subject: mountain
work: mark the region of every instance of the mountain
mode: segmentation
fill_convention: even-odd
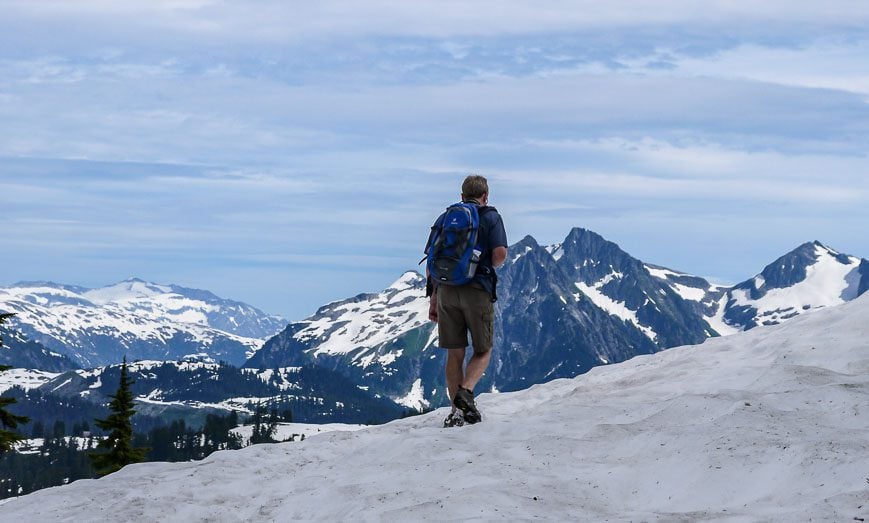
[[[428,300],[424,297],[425,279],[416,272],[408,271],[382,292],[363,294],[323,306],[306,320],[290,323],[284,331],[271,339],[244,365],[248,368],[267,368],[303,365],[313,365],[341,372],[366,388],[370,386],[401,404],[415,408],[425,407],[420,375],[441,374],[440,362],[432,360],[431,351],[423,351],[436,341],[436,331],[428,319]]]
[[[710,284],[706,279],[638,260],[613,243],[591,231],[575,227],[560,244],[541,246],[529,235],[509,248],[508,262],[499,270],[498,301],[496,305],[496,339],[492,362],[478,390],[516,390],[557,378],[577,376],[598,365],[621,362],[640,354],[648,354],[680,345],[700,343],[710,337],[732,334],[760,323],[745,321],[768,310],[772,299],[780,296],[789,313],[763,317],[762,324],[770,325],[802,312],[852,299],[866,290],[869,262],[840,254],[819,244],[807,244],[765,268],[766,287],[749,305],[742,297],[746,283],[731,287]],[[428,300],[424,296],[424,278],[416,272],[407,272],[381,293],[364,294],[326,305],[304,321],[294,322],[267,343],[244,365],[249,368],[266,368],[293,365],[314,365],[338,371],[357,383],[415,409],[445,403],[442,351],[438,351],[436,326],[427,321]]]
[[[808,311],[841,304],[856,298],[869,287],[869,262],[836,251],[816,241],[804,244],[770,264],[758,275],[728,290],[724,321],[733,326],[746,330],[762,325],[773,325]]]
[[[239,366],[258,349],[266,339],[284,327],[286,322],[241,302],[222,299],[207,291],[149,283],[136,278],[105,287],[93,289],[43,282],[24,282],[0,289],[0,310],[17,313],[9,323],[10,327],[50,350],[67,356],[82,368],[118,363],[126,353],[128,359],[150,359],[169,360],[190,357],[211,361],[226,361]]]
[[[307,367],[288,367],[277,369],[241,369],[229,365],[199,362],[138,361],[128,364],[137,414],[167,420],[181,418],[194,425],[209,412],[225,413],[233,409],[250,415],[258,404],[272,405],[280,410],[291,409],[295,420],[310,423],[359,423],[384,422],[400,416],[406,410],[393,402],[362,389],[341,375],[327,369]],[[17,368],[0,375],[0,392],[14,386],[39,393],[40,401],[45,394],[58,399],[57,404],[62,404],[64,398],[83,400],[97,406],[105,406],[118,388],[120,364],[92,369],[53,373]],[[27,395],[19,396],[16,413],[41,419],[44,413],[29,409]]]
[[[589,230],[574,228],[563,243],[549,249],[558,266],[576,286],[582,294],[599,307],[631,324],[642,332],[660,349],[688,343],[698,343],[715,334],[705,320],[700,309],[681,295],[671,286],[652,276],[644,264],[624,251],[616,244]]]
[[[599,364],[622,361],[639,354],[653,353],[674,340],[702,341],[710,330],[693,308],[684,306],[670,288],[651,278],[640,263],[592,232],[576,229],[553,256],[554,249],[541,246],[529,235],[510,248],[511,255],[499,272],[499,300],[496,305],[496,346],[491,367],[480,387],[484,389],[515,390],[552,379],[578,375]],[[427,321],[428,301],[424,296],[424,277],[409,271],[381,293],[364,294],[320,308],[311,318],[290,324],[285,331],[273,338],[244,365],[250,368],[312,364],[343,372],[354,381],[386,395],[399,403],[417,408],[444,402],[442,353],[432,350],[438,340],[435,325]],[[578,269],[593,259],[600,274],[586,274]],[[659,302],[653,312],[642,308],[644,303]],[[695,314],[695,325],[682,318],[681,314]],[[640,306],[639,314],[627,308],[636,301]],[[656,293],[648,300],[645,293]]]
[[[61,354],[49,350],[40,344],[29,340],[19,332],[15,330],[11,330],[5,326],[0,326],[0,340],[2,340],[2,347],[0,347],[0,365],[7,365],[15,368],[36,369],[51,372],[59,372],[80,368],[72,360]]]
[[[216,521],[281,520],[440,520],[477,519],[615,521],[859,521],[869,518],[867,475],[869,468],[869,416],[865,416],[869,374],[865,339],[869,338],[869,297],[793,319],[784,324],[723,337],[595,369],[576,378],[557,380],[514,393],[483,394],[477,399],[486,418],[478,425],[449,429],[439,428],[447,409],[353,432],[335,432],[307,437],[305,441],[218,452],[201,462],[135,464],[100,480],[82,480],[8,501],[1,509],[9,521],[98,520],[109,514],[116,520],[190,519]]]
[[[493,388],[502,391],[516,390],[556,378],[574,376],[601,364],[623,361],[639,354],[648,354],[659,350],[654,340],[635,324],[604,308],[579,287],[570,272],[563,270],[564,265],[573,265],[572,253],[559,258],[528,236],[509,249],[509,257],[499,272],[499,300],[496,304],[496,342],[491,371],[481,385],[482,390]]]

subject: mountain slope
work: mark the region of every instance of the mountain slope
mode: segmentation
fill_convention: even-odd
[[[14,368],[32,369],[51,372],[60,372],[80,368],[72,360],[63,355],[47,349],[40,344],[29,340],[19,332],[3,326],[0,329],[0,338],[2,338],[2,347],[0,347],[0,365],[8,365]]]
[[[99,519],[105,513],[122,520],[254,520],[285,519],[321,520],[372,519],[512,519],[674,521],[720,520],[747,521],[848,521],[869,517],[869,420],[866,397],[869,392],[869,356],[864,345],[869,333],[869,298],[864,296],[847,304],[794,319],[785,324],[724,337],[596,369],[578,378],[559,380],[514,393],[482,395],[478,400],[486,418],[482,424],[456,429],[439,429],[445,410],[355,432],[333,432],[294,443],[255,446],[239,451],[223,451],[195,463],[133,465],[102,480],[84,480],[10,501],[1,508],[9,520]]]
[[[606,240],[594,232],[575,227],[563,242],[554,252],[558,265],[575,284],[581,292],[606,311],[623,319],[640,330],[660,349],[688,343],[698,343],[715,333],[705,322],[700,310],[689,301],[685,299],[670,286],[653,277],[642,262],[626,253],[614,243]]]
[[[28,338],[72,359],[80,366],[87,367],[116,363],[126,354],[128,358],[172,360],[189,356],[210,361],[222,360],[240,365],[260,347],[265,339],[286,326],[284,321],[240,302],[221,299],[207,291],[155,284],[133,279],[99,289],[88,289],[45,282],[26,282],[0,289],[0,309],[16,313],[9,327],[18,330]]]
[[[409,271],[380,293],[361,294],[347,300],[338,301],[324,306],[308,319],[292,323],[281,333],[271,339],[244,365],[248,368],[266,368],[303,365],[314,365],[343,373],[364,387],[371,387],[404,405],[419,409],[426,405],[421,387],[423,375],[442,374],[442,369],[423,350],[432,346],[436,340],[435,326],[428,321],[428,299],[424,297],[425,281],[417,272]]]
[[[556,258],[529,236],[510,248],[510,258],[500,270],[496,325],[496,343],[491,370],[482,383],[480,389],[516,390],[552,379],[580,374],[599,364],[623,361],[636,355],[656,352],[657,346],[636,326],[602,308],[578,288],[570,275],[561,269]]]
[[[726,307],[723,316],[725,322],[744,331],[761,325],[774,325],[808,311],[841,304],[854,299],[865,292],[869,278],[869,267],[866,260],[842,254],[816,241],[804,244],[770,264],[758,275],[728,290]]]
[[[348,423],[383,422],[400,416],[403,411],[398,405],[360,389],[340,374],[326,369],[306,367],[291,367],[264,370],[242,369],[227,365],[198,362],[137,361],[128,365],[130,376],[134,381],[131,387],[137,406],[137,412],[156,416],[168,411],[194,413],[198,411],[235,410],[251,414],[256,404],[279,403],[281,408],[292,408],[296,420],[306,422],[344,422]],[[53,375],[37,387],[39,391],[59,397],[75,396],[101,405],[107,403],[116,391],[120,372],[120,364],[92,369],[72,371]],[[29,376],[31,382],[44,379],[44,375]]]
[[[409,271],[382,293],[366,294],[324,306],[313,317],[292,324],[283,332],[270,340],[244,366],[251,368],[312,364],[342,372],[353,380],[402,404],[416,408],[438,405],[446,400],[443,384],[443,351],[437,349],[437,327],[427,320],[428,301],[424,296],[424,277]],[[496,345],[491,370],[480,384],[480,389],[517,390],[534,383],[579,374],[601,363],[622,361],[635,355],[655,352],[657,346],[637,328],[602,310],[580,294],[572,281],[564,275],[549,252],[529,236],[510,248],[513,254],[500,271],[499,300],[496,305]]]
[[[576,376],[595,366],[623,361],[639,354],[648,354],[679,345],[698,343],[711,336],[734,334],[756,324],[737,320],[740,315],[755,315],[737,299],[742,287],[726,288],[701,278],[640,261],[592,231],[574,227],[562,243],[542,248],[530,235],[510,247],[507,263],[500,269],[493,360],[477,390],[516,390],[557,378]],[[315,365],[338,371],[362,385],[414,409],[446,403],[443,381],[443,351],[437,350],[436,325],[426,321],[428,303],[424,296],[424,279],[418,274],[410,271],[382,292],[367,294],[326,305],[305,321],[292,323],[244,365],[251,368]],[[763,321],[768,325],[802,313],[809,287],[815,294],[831,294],[823,303],[842,303],[832,298],[839,295],[852,300],[869,278],[869,269],[859,273],[860,260],[824,248],[824,256],[814,254],[815,244],[808,244],[809,251],[800,256],[802,273],[791,263],[788,275],[775,276],[773,268],[783,265],[780,259],[764,271],[770,281],[785,287],[779,291],[795,313]],[[805,286],[802,274],[831,286]],[[843,294],[839,288],[847,278],[850,291]]]

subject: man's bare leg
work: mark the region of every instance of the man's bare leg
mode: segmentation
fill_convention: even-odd
[[[468,363],[467,367],[464,372],[464,378],[460,381],[461,387],[472,391],[484,373],[489,364],[492,350],[482,353],[474,353]],[[454,395],[451,389],[451,395]]]
[[[459,387],[465,379],[465,377],[463,369],[466,349],[462,348],[460,349],[448,349],[448,353],[447,362],[445,367],[446,371],[446,378],[451,405]],[[456,409],[452,406],[453,411]]]

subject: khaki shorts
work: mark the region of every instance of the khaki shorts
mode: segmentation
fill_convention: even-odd
[[[438,331],[440,347],[448,349],[464,348],[468,346],[468,332],[470,331],[474,353],[485,353],[491,350],[493,344],[494,326],[494,308],[489,292],[474,284],[460,286],[439,285],[437,289],[438,315]]]

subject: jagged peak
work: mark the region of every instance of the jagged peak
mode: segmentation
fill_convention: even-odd
[[[759,298],[767,288],[786,288],[806,279],[808,268],[822,262],[825,257],[832,258],[844,265],[856,265],[858,258],[841,253],[817,240],[813,240],[801,244],[766,266],[760,274],[734,287],[751,290],[753,299]]]
[[[807,264],[811,264],[821,256],[828,255],[833,257],[846,264],[856,257],[854,257],[840,252],[817,240],[813,240],[801,244],[789,252],[783,255],[766,268],[778,266],[784,261],[788,260],[793,261],[801,259]]]
[[[626,252],[617,244],[608,240],[596,232],[584,228],[574,227],[565,239],[562,245],[563,255],[559,257],[559,264],[572,264],[577,267],[600,263],[605,265],[612,264],[622,265],[627,264],[639,265],[643,263]]]
[[[406,290],[406,289],[419,287],[425,283],[425,277],[416,271],[412,270],[406,271],[386,289],[389,290]]]
[[[573,227],[569,232],[567,236],[565,241],[577,240],[581,238],[586,238],[601,241],[606,241],[604,237],[597,233],[589,229],[581,227]]]
[[[537,241],[534,237],[530,235],[525,235],[522,239],[512,246],[512,249],[515,249],[525,247],[531,247],[532,249],[536,249],[540,247]]]

